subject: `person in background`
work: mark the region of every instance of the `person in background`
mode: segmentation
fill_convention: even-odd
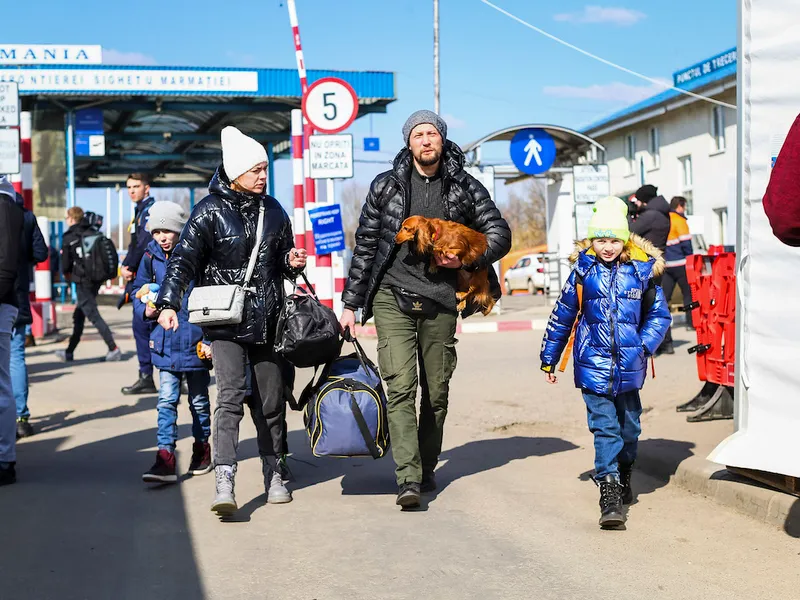
[[[24,198],[17,192],[16,197],[17,204],[23,209],[23,224],[16,289],[18,301],[18,312],[11,338],[11,353],[10,372],[16,407],[17,424],[16,433],[17,439],[33,435],[34,431],[32,426],[29,422],[28,393],[29,384],[25,353],[27,344],[27,331],[33,321],[30,303],[30,288],[31,276],[34,265],[47,259],[49,252],[43,236],[40,230],[34,213],[24,208]]]
[[[580,241],[570,259],[574,266],[549,319],[541,350],[541,366],[549,383],[557,383],[555,369],[572,335],[574,322],[574,384],[581,390],[587,410],[589,428],[594,436],[595,456],[595,482],[600,489],[601,528],[619,528],[625,521],[622,505],[632,503],[631,476],[637,453],[642,408],[639,393],[645,382],[648,356],[653,354],[660,344],[670,323],[670,315],[661,289],[653,280],[665,269],[661,252],[646,240],[630,233],[625,202],[615,197],[606,197],[594,205],[586,240]]]
[[[191,282],[178,314],[180,331],[166,330],[157,325],[152,331],[150,345],[153,365],[159,369],[159,382],[157,450],[155,463],[142,477],[143,481],[153,483],[177,483],[175,448],[178,439],[177,410],[181,392],[181,381],[186,380],[188,387],[188,402],[192,417],[194,442],[191,460],[188,470],[190,475],[202,475],[212,471],[210,441],[211,419],[209,395],[210,376],[208,363],[200,358],[197,348],[203,337],[202,329],[188,322],[188,297],[195,282]],[[168,260],[187,220],[186,210],[174,202],[161,201],[153,204],[147,226],[152,238],[138,268],[133,287],[135,312],[143,320],[152,320],[158,313],[153,302],[165,275]]]
[[[91,280],[85,272],[83,264],[83,248],[82,237],[96,232],[84,217],[84,211],[79,207],[70,207],[67,212],[66,222],[69,228],[64,234],[62,242],[62,266],[65,279],[76,284],[77,294],[77,305],[73,314],[73,330],[66,349],[55,352],[56,357],[65,362],[74,361],[74,352],[81,339],[86,318],[96,327],[108,349],[104,360],[108,362],[121,360],[121,351],[115,343],[112,332],[100,313],[97,304],[98,291],[103,282]]]
[[[676,283],[681,291],[683,304],[685,308],[692,303],[691,290],[687,279],[686,268],[687,257],[693,254],[692,236],[689,230],[686,214],[687,201],[684,197],[676,196],[670,201],[670,229],[665,254],[666,268],[662,280],[662,286],[667,303],[669,303]],[[656,354],[674,354],[674,349],[672,335],[670,328]],[[687,327],[692,328],[692,316],[691,311],[685,310]]]
[[[150,194],[150,184],[149,175],[142,173],[129,174],[126,184],[130,198],[135,203],[134,216],[131,226],[131,237],[126,256],[121,267],[121,275],[127,283],[125,294],[128,300],[132,299],[132,285],[141,260],[152,237],[147,228],[149,212],[155,201]],[[131,385],[120,388],[123,395],[150,394],[157,391],[153,377],[153,368],[149,346],[151,333],[155,325],[154,321],[146,321],[134,313],[132,320],[132,327],[136,346],[139,369],[137,380]]]
[[[787,246],[800,247],[800,178],[798,174],[800,170],[800,115],[798,115],[791,127],[775,161],[763,200],[763,207],[775,237]]]
[[[16,193],[12,185],[5,176],[0,176],[0,486],[16,483],[16,412],[10,374],[10,352],[12,330],[17,316],[17,306],[16,281],[18,274],[24,214],[21,208],[16,202]]]
[[[633,201],[638,208],[637,216],[630,226],[630,231],[650,242],[663,252],[665,251],[670,228],[670,210],[669,205],[663,196],[659,195],[655,186],[651,185],[644,185],[637,190]]]

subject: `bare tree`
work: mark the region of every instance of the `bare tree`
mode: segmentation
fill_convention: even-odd
[[[501,207],[503,215],[511,227],[513,243],[512,250],[526,249],[544,243],[546,239],[546,206],[543,187],[535,180],[529,179],[511,185],[507,200]]]
[[[348,248],[355,249],[355,233],[357,229],[362,208],[369,190],[367,185],[355,181],[351,181],[343,186],[340,198],[343,228],[345,233],[345,241]]]

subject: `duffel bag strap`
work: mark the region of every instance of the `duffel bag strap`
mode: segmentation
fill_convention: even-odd
[[[292,410],[299,411],[303,410],[306,405],[310,401],[312,397],[316,395],[323,384],[329,377],[332,366],[335,361],[331,361],[323,365],[318,379],[316,373],[320,370],[319,366],[315,367],[313,376],[302,392],[298,400],[294,401],[290,401],[290,406]],[[341,345],[344,341],[343,339],[340,345],[340,354],[341,352]]]
[[[365,419],[355,398],[355,396],[351,391],[350,396],[350,405],[351,411],[364,441],[373,459],[377,459],[381,457],[381,453],[372,437]]]
[[[372,372],[376,377],[380,378],[380,376],[373,364],[366,356],[366,354],[357,339],[358,338],[353,337],[348,326],[345,330],[343,336],[344,341],[352,343],[356,350],[356,354],[366,374],[367,373]]]

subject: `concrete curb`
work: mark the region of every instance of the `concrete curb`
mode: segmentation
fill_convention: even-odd
[[[731,473],[721,466],[697,456],[692,456],[681,461],[676,469],[673,461],[663,455],[652,452],[640,452],[636,466],[641,471],[651,476],[677,485],[691,492],[705,496],[723,505],[734,509],[766,524],[781,528],[791,535],[800,537],[800,498],[763,486],[758,483]]]
[[[548,319],[533,319],[532,320],[502,321],[459,323],[457,326],[457,334],[492,333],[516,331],[545,330]],[[375,326],[370,325],[356,327],[356,336],[369,337],[376,337],[377,335]]]

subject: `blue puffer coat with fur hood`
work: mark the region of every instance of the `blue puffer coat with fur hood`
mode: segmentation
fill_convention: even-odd
[[[575,386],[600,395],[615,395],[641,389],[646,377],[647,358],[659,347],[671,323],[671,318],[663,292],[652,280],[663,273],[665,264],[660,250],[639,236],[631,235],[619,258],[610,265],[600,260],[592,249],[590,240],[579,241],[571,258],[573,268],[548,322],[541,350],[542,370],[553,372],[568,342],[572,328],[579,311],[576,284],[583,285],[583,308],[577,328],[573,350]],[[642,301],[646,294],[652,299],[644,315]]]

